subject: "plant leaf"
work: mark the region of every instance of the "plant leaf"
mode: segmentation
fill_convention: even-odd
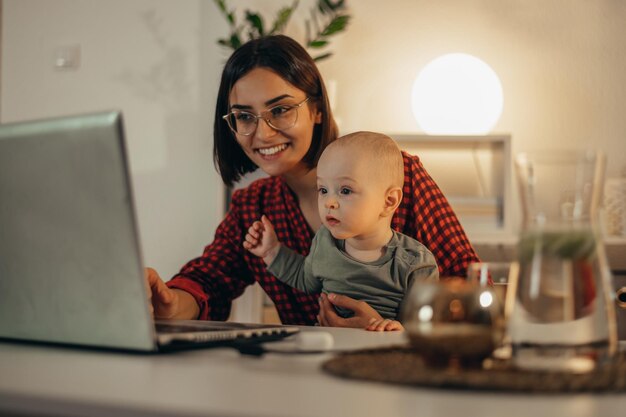
[[[332,8],[330,7],[329,2],[328,0],[318,0],[317,7],[320,13],[325,14],[332,12]]]
[[[333,53],[330,52],[320,55],[317,56],[312,59],[316,62],[318,62],[328,58],[332,56],[332,54]]]
[[[242,43],[238,34],[236,33],[232,34],[231,33],[230,41],[230,45],[232,49],[236,49],[240,47],[242,44]]]
[[[246,19],[254,29],[258,35],[259,36],[264,36],[264,30],[262,18],[259,14],[250,12],[249,10],[246,10]],[[252,30],[250,31],[251,37],[251,38],[255,38],[252,34]]]
[[[328,43],[328,41],[322,40],[315,40],[308,43],[307,46],[313,48],[321,48],[327,45]]]
[[[322,32],[320,36],[325,37],[335,34],[344,30],[346,26],[349,21],[350,15],[339,15],[332,19],[332,20],[326,27]]]
[[[345,0],[339,0],[335,2],[331,0],[318,0],[318,7],[319,11],[323,14],[329,14],[332,16],[336,15],[341,10],[345,9]]]
[[[344,8],[345,4],[345,0],[338,0],[334,3],[333,4],[332,0],[326,0],[327,3],[330,8],[334,11],[336,11]]]
[[[336,12],[345,8],[345,0],[339,0],[335,2],[331,0],[318,0],[318,9],[321,13],[326,14],[335,14]]]
[[[298,0],[297,0],[289,7],[285,7],[279,10],[276,19],[272,28],[269,33],[270,34],[279,33],[283,31],[294,11],[298,4]]]
[[[226,2],[225,0],[214,0],[214,2],[217,6],[221,12],[226,18],[229,23],[230,26],[233,26],[235,23],[235,17],[233,12],[228,12]]]
[[[225,15],[227,15],[227,11],[226,7],[225,0],[214,0],[214,2],[222,13]]]
[[[227,19],[231,26],[234,26],[235,24],[235,20],[234,13],[231,12],[227,14]]]

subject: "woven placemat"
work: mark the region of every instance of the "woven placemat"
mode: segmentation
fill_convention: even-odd
[[[323,370],[337,376],[348,378],[414,386],[478,390],[535,392],[550,393],[579,392],[613,392],[626,391],[626,359],[623,352],[611,366],[605,366],[584,374],[574,374],[561,371],[532,371],[516,369],[504,361],[491,361],[488,366],[481,369],[451,367],[445,368],[435,368],[426,366],[420,354],[403,345],[382,349],[371,349],[342,353],[322,364]]]

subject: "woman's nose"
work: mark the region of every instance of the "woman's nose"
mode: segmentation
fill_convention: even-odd
[[[273,137],[277,132],[277,130],[273,129],[264,118],[258,118],[255,134],[256,137],[262,140]]]

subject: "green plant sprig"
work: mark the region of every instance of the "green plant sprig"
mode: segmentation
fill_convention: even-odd
[[[345,30],[350,20],[350,15],[344,14],[345,6],[345,0],[340,0],[333,2],[330,0],[318,0],[317,8],[313,8],[310,13],[311,18],[305,22],[306,26],[307,39],[306,46],[309,48],[319,49],[327,46],[329,42],[329,38]],[[324,54],[315,56],[314,60],[319,61],[332,56],[332,51]],[[311,35],[311,25],[315,25],[315,36]],[[321,19],[327,22],[321,27],[319,21]]]
[[[229,10],[225,0],[213,0],[229,25],[230,33],[228,37],[218,39],[217,43],[222,46],[234,50],[241,46],[244,42],[264,36],[282,33],[289,22],[295,10],[298,6],[300,0],[294,0],[290,6],[285,6],[278,11],[270,30],[266,32],[263,17],[258,13],[246,9],[244,23],[238,24],[235,10]],[[346,5],[344,0],[318,0],[316,7],[311,9],[309,19],[305,20],[306,30],[306,40],[305,47],[316,50],[328,46],[331,37],[346,30],[351,16],[345,13]],[[312,57],[316,62],[333,56],[331,51]]]

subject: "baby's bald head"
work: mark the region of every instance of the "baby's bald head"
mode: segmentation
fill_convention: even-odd
[[[388,187],[398,187],[402,188],[404,183],[404,166],[402,154],[396,142],[391,138],[383,134],[366,131],[360,131],[340,137],[329,145],[323,153],[328,153],[341,150],[345,154],[346,152],[354,158],[358,158],[372,168],[370,173],[388,184]]]

